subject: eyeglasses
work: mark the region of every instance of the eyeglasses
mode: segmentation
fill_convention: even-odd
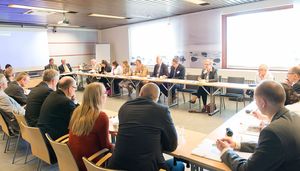
[[[289,74],[294,74],[296,73],[290,72],[286,73]]]
[[[76,90],[77,90],[77,86],[71,86]]]

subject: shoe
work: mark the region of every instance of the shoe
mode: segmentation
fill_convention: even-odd
[[[189,100],[189,103],[195,104],[196,101]]]

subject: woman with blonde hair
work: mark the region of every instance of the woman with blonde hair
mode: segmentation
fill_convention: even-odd
[[[127,80],[122,80],[119,84],[120,87],[122,88],[126,88],[128,91],[128,95],[129,97],[132,93],[133,89],[133,85],[132,85],[131,81]],[[125,61],[123,61],[122,64],[123,73],[122,75],[126,76],[130,76],[132,75],[132,71],[129,64],[127,60]]]
[[[100,150],[104,148],[112,149],[112,145],[109,141],[109,120],[107,115],[102,110],[103,107],[106,101],[106,96],[105,92],[106,90],[103,84],[95,82],[88,85],[85,89],[83,95],[83,99],[82,104],[75,109],[71,118],[69,126],[69,146],[72,153],[80,170],[86,170],[86,169],[82,160],[82,156],[88,157]]]

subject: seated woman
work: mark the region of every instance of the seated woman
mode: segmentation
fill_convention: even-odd
[[[84,156],[88,157],[92,155],[98,151],[105,148],[112,149],[112,145],[109,141],[109,120],[107,115],[102,110],[104,105],[106,101],[105,87],[100,83],[95,82],[88,85],[85,89],[83,95],[82,105],[81,105],[75,109],[71,118],[69,126],[69,144],[68,144],[73,155],[80,170],[86,170],[82,158]]]
[[[204,62],[204,67],[200,76],[201,79],[204,79],[209,81],[210,82],[216,82],[218,80],[217,69],[215,69],[212,65],[212,61],[208,59],[207,58]],[[207,92],[203,89],[205,88],[208,92],[210,89],[210,88],[206,86],[203,88],[204,87],[199,87],[197,93],[193,93],[193,95],[190,101],[190,103],[195,103],[197,98],[201,98],[199,97],[202,96],[203,106],[202,112],[207,112],[206,109],[208,108],[207,105]]]
[[[129,97],[132,93],[133,87],[132,83],[128,80],[122,80],[119,84],[120,87],[128,89],[128,95]],[[123,71],[122,75],[126,76],[130,76],[132,75],[132,71],[128,62],[129,61],[123,61],[122,66]]]
[[[123,71],[122,73],[122,67],[116,62],[118,61],[113,61],[112,63],[112,67],[111,74],[114,75],[122,75]],[[114,85],[114,93],[116,94],[120,94],[120,90],[119,83],[123,80],[121,79],[114,79],[113,83]]]
[[[104,60],[102,60],[100,66],[101,64],[101,70],[98,72],[101,74],[106,74],[111,72],[112,68],[109,63],[108,61]],[[107,90],[108,90],[110,86],[109,85],[108,81],[105,77],[101,77],[99,81],[100,82],[102,82]]]

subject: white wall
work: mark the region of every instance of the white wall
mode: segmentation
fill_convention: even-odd
[[[128,60],[129,56],[129,47],[128,30],[128,26],[120,26],[122,27],[117,27],[109,29],[98,31],[100,32],[99,35],[101,35],[99,41],[99,43],[106,43],[112,45],[110,46],[111,52],[111,61],[116,60],[120,63],[120,62],[124,60]]]
[[[285,5],[293,3],[293,2],[293,0],[267,0],[265,1],[259,2],[218,9],[195,13],[177,16],[168,18],[171,24],[176,24],[179,28],[180,32],[179,36],[182,42],[180,42],[181,46],[187,49],[195,49],[201,47],[206,48],[210,50],[221,51],[221,15],[226,14],[248,11],[273,7]],[[112,46],[111,51],[112,57],[118,61],[127,60],[129,59],[129,51],[130,47],[128,31],[130,25],[128,26],[123,26],[99,31],[101,36],[99,39],[99,42],[104,43],[110,43]],[[227,70],[221,69],[219,72],[222,77],[226,77],[230,75],[243,76],[249,80],[253,80],[255,76],[256,71],[238,70]],[[283,81],[285,79],[286,73],[282,72],[274,72],[275,79],[279,81]],[[200,69],[191,68],[187,68],[187,74],[193,74],[200,73]],[[193,42],[188,45],[186,45],[186,42]],[[154,20],[149,22],[155,22]],[[294,0],[296,2],[298,0]]]
[[[52,32],[52,28],[48,30],[48,43],[50,58],[54,58],[55,64],[60,65],[60,59],[66,59],[68,63],[70,63],[72,67],[77,66],[82,63],[89,63],[91,58],[95,58],[95,46],[98,42],[98,30],[84,29],[67,29],[57,28],[57,32]]]

